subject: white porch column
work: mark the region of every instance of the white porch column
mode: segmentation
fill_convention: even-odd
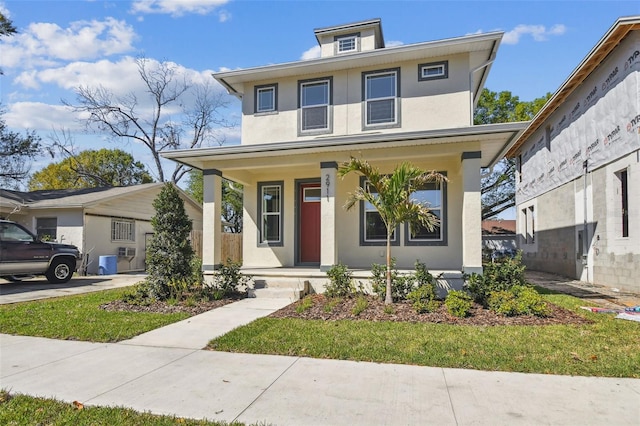
[[[461,157],[463,181],[462,237],[463,272],[468,273],[482,273],[482,243],[481,220],[482,215],[481,196],[481,152],[477,151],[475,152],[463,152]]]
[[[221,216],[222,194],[222,174],[219,170],[213,169],[203,170],[203,231],[202,246],[202,269],[205,275],[209,275],[221,265],[221,235],[222,231]]]
[[[336,237],[336,204],[337,162],[321,162],[321,220],[320,271],[327,271],[338,262],[337,244]]]

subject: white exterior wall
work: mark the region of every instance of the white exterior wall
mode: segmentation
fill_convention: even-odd
[[[523,145],[520,151],[522,162],[516,193],[519,244],[524,253],[525,264],[532,269],[560,273],[574,278],[634,291],[640,291],[636,275],[640,268],[640,200],[640,53],[640,32],[636,31],[628,36]],[[629,237],[621,237],[621,198],[619,180],[615,174],[622,170],[628,170]],[[531,207],[535,210],[535,241],[527,244],[524,230],[531,227],[521,210]],[[586,181],[584,165],[585,160],[587,164]]]
[[[363,68],[344,70],[330,74],[315,74],[275,81],[257,81],[254,85],[246,84],[243,98],[242,145],[313,139],[320,137],[333,137],[371,133],[388,133],[453,128],[471,125],[469,82],[469,56],[461,54],[449,57],[439,57],[417,62],[405,62],[387,67]],[[362,72],[400,67],[400,126],[391,128],[363,129]],[[331,112],[332,132],[320,135],[298,136],[298,80],[332,77],[332,101]],[[254,86],[278,83],[278,112],[254,114]],[[418,81],[418,64],[448,60],[448,78],[422,81]]]
[[[23,216],[13,216],[10,218],[26,227],[36,235],[36,226],[38,218],[57,218],[57,236],[56,241],[62,243],[76,245],[82,252],[83,242],[83,226],[82,211],[79,207],[75,209],[55,209],[29,210],[25,209],[27,213]]]

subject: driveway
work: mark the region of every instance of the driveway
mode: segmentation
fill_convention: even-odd
[[[0,304],[6,304],[64,296],[92,292],[115,288],[130,286],[144,279],[147,274],[119,274],[117,275],[91,276],[79,276],[64,284],[51,284],[43,277],[36,277],[23,280],[19,282],[10,282],[0,278]]]

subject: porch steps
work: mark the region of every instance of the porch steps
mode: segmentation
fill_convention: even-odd
[[[311,291],[309,284],[305,284],[305,281],[297,277],[254,277],[253,282],[253,289],[248,290],[249,297],[264,298],[284,298],[288,299],[292,302],[299,300]]]

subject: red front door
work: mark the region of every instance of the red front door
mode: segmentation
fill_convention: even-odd
[[[300,215],[298,234],[299,236],[300,258],[300,263],[320,263],[320,203],[321,191],[319,183],[310,183],[299,185]]]

